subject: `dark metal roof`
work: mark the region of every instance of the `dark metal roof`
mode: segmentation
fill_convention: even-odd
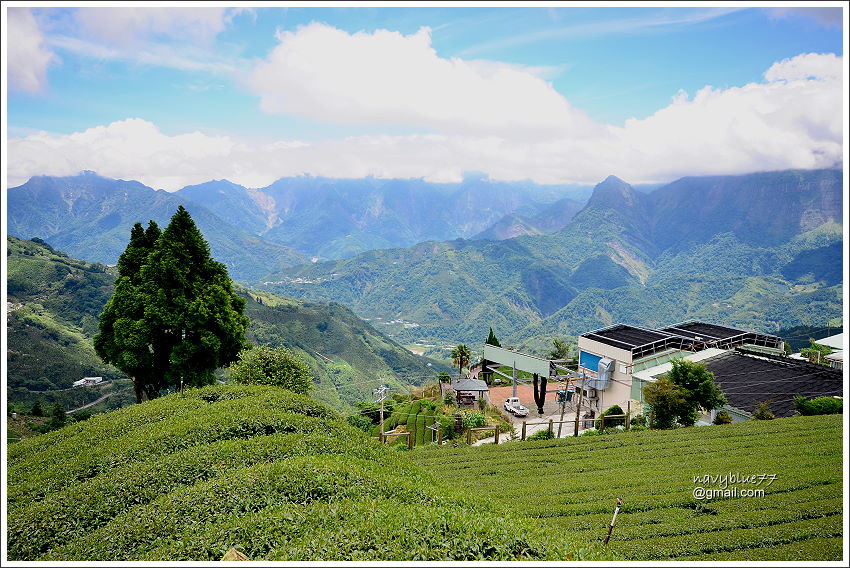
[[[695,321],[677,324],[662,329],[670,333],[678,334],[693,338],[700,337],[704,339],[726,339],[747,333],[746,331],[724,326]]]
[[[672,348],[680,349],[685,348],[692,342],[687,338],[667,332],[622,324],[616,325],[586,333],[580,336],[632,352],[633,360],[642,357],[661,351]]]
[[[663,328],[663,331],[683,336],[702,344],[701,347],[714,346],[727,349],[749,343],[750,344],[774,348],[778,348],[782,340],[776,336],[752,332],[726,326],[696,321],[690,321],[676,324]]]
[[[773,413],[778,417],[794,416],[795,411],[793,401],[794,397],[800,395],[810,398],[820,396],[842,396],[843,383],[842,372],[825,366],[781,357],[766,357],[742,350],[728,352],[702,361],[715,377],[715,382],[721,387],[727,398],[730,406],[752,413],[761,401],[767,401]]]

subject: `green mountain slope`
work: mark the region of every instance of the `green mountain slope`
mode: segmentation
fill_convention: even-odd
[[[292,296],[344,302],[362,316],[404,319],[420,326],[399,331],[398,340],[432,339],[479,342],[491,327],[513,344],[555,334],[572,335],[619,321],[648,325],[669,324],[692,316],[772,333],[781,327],[825,322],[841,313],[841,196],[840,171],[785,172],[716,178],[688,178],[645,195],[612,175],[597,186],[587,205],[566,227],[554,234],[525,236],[498,242],[461,241],[423,243],[410,248],[368,252],[351,259],[291,268],[264,278],[264,287]]]
[[[94,401],[108,392],[117,391],[110,402],[125,401],[132,391],[130,384],[114,383],[124,377],[120,371],[101,362],[92,345],[91,338],[96,331],[99,314],[112,292],[114,276],[104,265],[73,259],[46,244],[7,237],[7,298],[10,303],[7,313],[7,329],[6,386],[9,400],[29,407],[38,399],[62,403],[65,408],[75,408]],[[85,376],[99,376],[114,384],[101,387],[71,388],[73,382]]]
[[[447,448],[412,452],[412,459],[444,480],[447,486],[477,497],[491,497],[539,524],[551,535],[574,535],[590,543],[603,540],[617,498],[624,500],[610,542],[610,549],[628,561],[698,560],[777,561],[841,561],[843,528],[842,417],[837,415],[788,418],[666,431],[626,432],[610,435],[532,442],[516,442],[472,448]],[[737,495],[720,493],[708,500],[694,497],[697,489],[737,490]],[[748,482],[728,482],[729,475],[747,476]],[[762,496],[742,494],[747,490],[764,490]],[[533,479],[534,483],[516,483],[517,478]],[[695,481],[713,475],[716,481]]]
[[[337,409],[347,409],[356,402],[373,399],[373,390],[383,383],[395,392],[407,392],[410,387],[432,380],[442,371],[451,371],[446,365],[422,356],[415,355],[364,322],[341,304],[303,302],[268,293],[237,286],[237,293],[247,299],[246,312],[251,321],[247,334],[248,338],[255,343],[286,347],[303,357],[316,377],[312,397]]]
[[[470,500],[461,494],[440,490],[438,480],[409,461],[405,455],[369,440],[364,433],[347,425],[336,413],[310,399],[275,387],[213,386],[172,395],[110,413],[10,446],[8,456],[8,554],[10,560],[73,561],[218,561],[231,548],[237,548],[253,560],[549,560],[605,558],[597,551],[563,537],[543,537],[541,529],[484,500]]]
[[[92,348],[92,337],[97,331],[98,317],[113,290],[114,274],[103,265],[73,259],[46,244],[7,237],[8,297],[13,306],[8,316],[8,383],[10,400],[30,405],[38,398],[61,401],[68,409],[90,402],[103,395],[99,388],[70,388],[72,382],[86,376],[102,376],[109,381],[125,378],[117,369],[103,364]],[[252,342],[288,347],[303,356],[317,377],[313,396],[341,411],[358,401],[372,398],[372,391],[383,382],[394,391],[405,391],[448,369],[445,365],[411,353],[355,316],[349,309],[337,304],[305,303],[264,292],[254,291],[237,285],[238,293],[248,300],[246,312],[251,321],[247,336]]]

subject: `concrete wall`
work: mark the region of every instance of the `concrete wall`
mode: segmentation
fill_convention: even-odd
[[[592,354],[611,359],[615,361],[614,370],[611,381],[606,389],[598,392],[598,396],[593,407],[597,415],[614,404],[620,405],[626,411],[627,403],[630,399],[631,387],[631,375],[628,366],[632,364],[631,351],[615,347],[580,336],[578,340],[578,346],[581,351],[585,351]],[[597,369],[586,369],[587,376],[597,376]]]

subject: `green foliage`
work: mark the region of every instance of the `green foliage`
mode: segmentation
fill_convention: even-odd
[[[524,445],[506,444],[451,448],[411,454],[410,458],[441,478],[447,487],[466,492],[474,498],[489,499],[521,512],[525,518],[538,521],[548,534],[587,541],[601,541],[611,520],[615,496],[624,499],[608,549],[628,561],[658,562],[667,561],[757,560],[763,562],[778,560],[839,561],[843,556],[840,541],[844,516],[842,416],[816,416],[740,422],[721,428],[683,428],[664,431],[650,430],[545,441]],[[695,486],[716,487],[720,484],[695,482],[695,476],[721,476],[730,472],[777,474],[775,481],[737,487],[765,490],[764,498],[718,498],[696,501],[693,494]],[[533,470],[535,483],[516,484],[516,479]],[[799,550],[804,556],[793,557],[793,550]]]
[[[807,358],[809,362],[828,366],[829,362],[825,357],[833,352],[830,347],[816,343],[814,339],[810,339],[810,346],[807,348],[801,349],[800,354]]]
[[[104,361],[113,364],[133,378],[138,401],[156,398],[164,388],[182,385],[198,386],[215,382],[214,371],[235,359],[244,342],[248,320],[243,314],[245,301],[234,294],[226,266],[212,259],[208,244],[185,208],[180,206],[163,233],[153,221],[145,231],[139,222],[132,228],[129,245],[118,261],[119,275],[112,298],[108,301],[100,319],[100,331],[94,338],[95,349]]]
[[[547,429],[545,429],[536,432],[526,437],[526,441],[544,440],[555,439],[555,434]]]
[[[313,378],[307,364],[284,347],[274,348],[266,346],[261,346],[241,351],[238,356],[238,360],[230,367],[228,377],[239,384],[254,384],[278,386],[300,394],[307,394],[312,384]]]
[[[617,426],[621,426],[625,424],[625,418],[611,418],[604,421],[604,428],[602,424],[602,420],[596,420],[595,424],[595,428],[599,430],[608,429]],[[613,405],[600,414],[600,417],[612,415],[621,415],[626,414],[619,405]]]
[[[452,392],[448,392],[444,395],[443,400],[444,404],[448,406],[456,406],[457,402],[456,397]]]
[[[215,561],[234,546],[254,560],[402,561],[409,560],[541,560],[607,558],[598,551],[547,536],[533,524],[516,518],[509,511],[438,486],[437,479],[402,455],[371,441],[327,408],[290,391],[263,386],[209,386],[164,397],[87,420],[9,447],[8,477],[8,557],[16,561]]]
[[[843,400],[839,398],[829,397],[817,397],[809,400],[802,396],[797,396],[794,400],[794,404],[796,409],[799,414],[804,416],[830,414],[841,414],[843,411]]]
[[[44,411],[42,405],[41,399],[37,399],[33,404],[30,413],[32,416],[41,417],[45,416]]]
[[[574,351],[573,346],[566,341],[555,337],[553,340],[553,347],[547,355],[548,359],[560,360],[570,358]]]
[[[492,326],[489,330],[489,334],[484,344],[487,344],[498,347],[501,347],[501,344],[495,335]]]
[[[469,411],[464,411],[462,414],[462,423],[465,428],[469,428],[482,427],[486,425],[486,419],[485,415],[479,412]]]
[[[438,376],[438,380],[442,383],[451,383],[451,377],[447,372],[443,371],[444,372],[440,372]]]
[[[675,427],[677,418],[685,415],[688,419],[693,420],[687,413],[693,411],[693,406],[689,403],[686,390],[664,377],[652,383],[648,383],[643,390],[644,401],[651,406],[650,421],[650,428],[667,429]]]
[[[731,416],[725,410],[717,412],[713,421],[713,424],[717,425],[730,424],[733,422]]]
[[[346,417],[346,420],[349,424],[358,429],[368,433],[371,430],[372,422],[369,418],[361,415],[350,415]]]
[[[767,401],[761,401],[753,413],[752,418],[754,420],[771,420],[775,419],[775,416],[771,410]]]
[[[676,408],[676,418],[682,426],[691,426],[695,423],[699,409],[710,411],[723,405],[727,402],[720,387],[714,383],[714,375],[708,371],[704,364],[683,359],[674,359],[671,361],[672,369],[663,376],[668,380],[680,388],[685,401],[679,402],[676,394],[668,389],[667,396],[667,403],[662,405],[663,409],[657,412],[664,414]],[[666,416],[662,419],[656,418],[666,425],[668,420]]]
[[[459,371],[459,376],[461,375],[463,367],[466,367],[470,362],[471,354],[469,348],[464,344],[459,344],[452,349],[451,356],[453,365],[458,367]]]

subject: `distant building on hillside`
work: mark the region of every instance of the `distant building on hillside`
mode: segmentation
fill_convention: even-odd
[[[100,383],[103,381],[102,377],[85,377],[73,383],[73,387],[79,387],[92,385]]]

